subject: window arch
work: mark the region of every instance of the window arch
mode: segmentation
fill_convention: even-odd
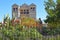
[[[24,14],[29,14],[29,10],[27,8],[25,11],[24,9]]]
[[[31,7],[31,10],[35,11],[35,7]]]
[[[23,10],[20,10],[20,14],[23,14]]]

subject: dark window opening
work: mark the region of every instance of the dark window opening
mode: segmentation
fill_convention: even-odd
[[[27,10],[27,14],[29,14],[29,10]]]
[[[31,8],[32,10],[32,7]]]
[[[15,11],[15,8],[13,8],[13,11]]]
[[[19,9],[17,8],[13,8],[13,11],[17,11]]]
[[[33,11],[35,11],[35,7],[33,7]]]
[[[23,14],[23,12],[20,12],[20,14]]]
[[[24,12],[26,11],[25,9]]]
[[[27,11],[29,11],[28,9]]]
[[[26,13],[29,14],[29,12]]]
[[[24,10],[24,14],[26,14],[26,10]]]

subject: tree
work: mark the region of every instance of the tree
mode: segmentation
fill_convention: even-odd
[[[21,17],[21,25],[29,27],[33,26],[36,27],[36,21],[32,18],[23,17],[22,19]]]
[[[5,18],[4,16],[3,23],[6,27],[9,27],[11,23],[10,22],[10,18],[8,14],[7,14]]]
[[[55,28],[60,27],[60,17],[59,19],[60,15],[60,5],[59,0],[56,1],[58,2],[54,2],[54,0],[47,0],[49,1],[45,2],[45,9],[47,13],[48,13],[47,18],[48,19],[44,20],[47,24],[48,23],[49,28]]]
[[[6,27],[2,27],[1,32],[3,36],[6,40],[9,39],[9,40],[29,40],[29,39],[41,39],[42,38],[42,35],[37,31],[36,28],[29,28],[29,29],[28,28],[26,29],[26,27],[23,26],[21,26],[23,29],[21,30],[20,26],[18,26],[17,27],[15,26],[15,27],[14,26],[9,26],[9,28],[6,28]],[[8,38],[6,39],[6,38]],[[24,28],[23,27],[24,27]]]

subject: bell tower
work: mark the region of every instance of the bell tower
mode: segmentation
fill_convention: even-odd
[[[30,17],[36,19],[36,5],[32,3],[29,7],[30,12],[29,16],[30,14]]]
[[[17,20],[18,16],[18,5],[17,4],[13,4],[12,7],[12,18],[16,18]]]

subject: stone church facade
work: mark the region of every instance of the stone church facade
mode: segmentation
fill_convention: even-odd
[[[32,3],[33,4],[28,5],[24,3],[25,4],[23,4],[20,6],[16,4],[13,4],[12,7],[12,18],[19,19],[23,17],[27,17],[31,18],[36,19],[36,5]]]

